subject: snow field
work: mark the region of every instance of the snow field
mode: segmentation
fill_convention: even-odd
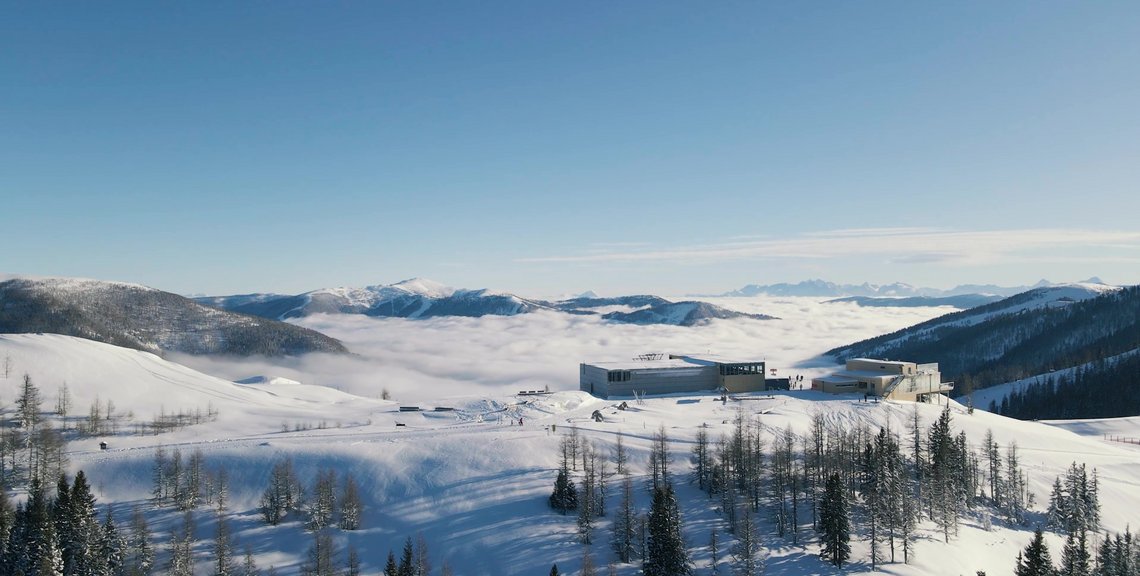
[[[912,323],[936,309],[869,310],[830,304],[837,315],[821,315],[813,299],[732,299],[784,319],[765,323],[714,323],[700,328],[605,326],[591,320],[540,313],[522,317],[420,321],[320,317],[300,322],[325,324],[363,355],[313,370],[324,359],[304,359],[279,367],[262,360],[241,362],[201,359],[196,366],[216,369],[239,385],[151,355],[79,339],[48,335],[0,336],[0,359],[12,357],[11,377],[0,380],[0,402],[10,406],[23,372],[31,373],[49,411],[64,380],[73,397],[73,426],[95,398],[112,400],[125,419],[118,436],[78,439],[69,445],[70,469],[86,470],[101,504],[111,504],[120,520],[135,506],[145,506],[160,546],[181,521],[180,513],[148,507],[155,447],[204,454],[207,468],[225,468],[231,486],[231,524],[238,550],[250,545],[263,569],[273,565],[281,575],[297,574],[312,538],[297,518],[272,528],[263,524],[255,508],[274,462],[290,456],[300,479],[307,483],[324,467],[355,477],[365,504],[362,531],[334,533],[337,546],[355,545],[369,574],[378,573],[390,549],[398,554],[406,537],[423,533],[437,569],[445,559],[459,575],[547,573],[554,562],[564,574],[579,570],[583,553],[573,515],[561,516],[545,505],[557,470],[559,437],[572,426],[607,454],[620,432],[630,453],[639,511],[649,508],[644,476],[651,436],[663,424],[672,441],[672,469],[682,507],[685,537],[699,573],[707,573],[709,531],[720,533],[721,562],[726,562],[730,539],[715,507],[690,481],[689,451],[697,430],[707,424],[712,439],[729,432],[738,408],[756,415],[771,434],[789,426],[798,434],[805,433],[815,412],[843,425],[889,426],[907,439],[913,406],[908,403],[862,403],[861,396],[839,397],[801,390],[724,404],[711,395],[651,398],[619,412],[616,400],[604,401],[576,391],[576,361],[604,352],[618,358],[652,349],[700,351],[717,343],[728,355],[760,350],[780,370],[829,370],[815,355],[835,345]],[[952,403],[954,431],[963,430],[976,446],[989,428],[1003,448],[1016,439],[1040,518],[1054,478],[1076,460],[1099,470],[1104,527],[1116,531],[1140,524],[1140,447],[1102,441],[1102,431],[1135,429],[1137,421],[1047,424],[1012,420]],[[1008,574],[1032,530],[993,522],[993,531],[982,531],[983,518],[977,511],[963,519],[961,534],[946,545],[930,524],[924,527],[913,564],[880,565],[886,574]],[[807,513],[801,516],[801,545],[779,539],[763,511],[759,518],[769,574],[839,574],[819,560]],[[133,436],[125,414],[146,422],[160,408],[172,411],[211,404],[219,411],[217,420],[156,436]],[[197,510],[199,570],[205,574],[214,524],[212,511]],[[591,555],[602,571],[612,557],[608,544],[609,519],[601,520]],[[852,543],[854,563],[844,573],[869,573],[867,545],[857,534]],[[516,398],[512,392],[547,385],[558,393]],[[941,406],[918,405],[925,428],[937,417]],[[379,386],[389,386],[400,401],[377,400]],[[619,484],[611,480],[609,508],[617,507]],[[640,565],[623,565],[616,571],[623,576],[638,574]],[[1049,544],[1056,560],[1062,541],[1051,534]],[[398,412],[399,405],[418,405],[427,412]],[[595,409],[606,417],[600,424],[588,418]],[[110,450],[98,450],[99,440],[110,442]],[[431,412],[437,405],[455,411]],[[344,391],[311,383],[331,383]]]

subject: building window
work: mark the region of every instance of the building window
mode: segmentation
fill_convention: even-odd
[[[718,364],[720,376],[726,376],[750,375],[759,374],[764,374],[764,363],[746,363],[742,364]]]
[[[626,382],[630,380],[631,376],[630,371],[614,370],[616,371],[607,371],[607,382]]]

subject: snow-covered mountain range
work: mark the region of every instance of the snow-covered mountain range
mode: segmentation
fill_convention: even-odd
[[[1046,280],[1042,280],[1031,286],[1001,286],[990,284],[965,284],[946,289],[919,287],[900,282],[885,284],[839,284],[819,279],[812,279],[795,283],[780,283],[765,285],[751,284],[719,295],[727,297],[745,297],[761,295],[778,296],[839,297],[880,297],[889,298],[912,297],[944,297],[970,295],[982,295],[1008,297],[1032,289],[1056,285]],[[1083,281],[1089,284],[1104,284],[1096,277]]]
[[[489,315],[510,316],[541,311],[552,311],[579,314],[598,314],[610,321],[639,324],[666,324],[690,326],[713,319],[770,319],[767,315],[742,313],[704,302],[688,301],[675,302],[657,296],[639,295],[608,298],[591,297],[592,293],[564,300],[550,301],[526,298],[509,293],[484,289],[473,290],[452,288],[433,281],[418,278],[387,285],[378,285],[361,288],[325,288],[297,295],[253,294],[196,298],[200,303],[236,312],[281,320],[319,314],[360,314],[369,316],[419,319],[446,316],[478,317]]]

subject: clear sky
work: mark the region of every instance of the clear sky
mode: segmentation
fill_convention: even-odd
[[[720,292],[748,284],[823,278],[840,282],[901,282],[942,287],[969,282],[1016,284],[1100,277],[1115,284],[1140,282],[1140,2],[981,2],[525,1],[513,2],[0,2],[0,273],[77,276],[137,282],[180,293],[297,292],[329,286],[389,283],[418,275],[462,287],[494,287],[537,297],[592,289],[602,294]]]

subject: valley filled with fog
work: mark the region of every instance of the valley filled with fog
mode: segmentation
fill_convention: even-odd
[[[781,376],[822,374],[835,366],[833,360],[820,355],[832,348],[897,330],[955,310],[948,307],[861,307],[853,303],[828,303],[825,298],[756,296],[707,298],[703,300],[737,311],[775,316],[774,320],[712,320],[700,326],[637,325],[609,322],[598,317],[552,312],[539,312],[514,316],[446,317],[415,320],[342,314],[316,315],[289,321],[341,340],[354,355],[311,354],[295,358],[227,358],[172,354],[169,359],[232,381],[259,375],[277,376],[312,384],[328,386],[365,397],[379,397],[385,389],[397,400],[420,401],[445,396],[512,393],[524,389],[577,390],[579,363],[627,359],[643,353],[712,353],[729,357],[763,360]]]

